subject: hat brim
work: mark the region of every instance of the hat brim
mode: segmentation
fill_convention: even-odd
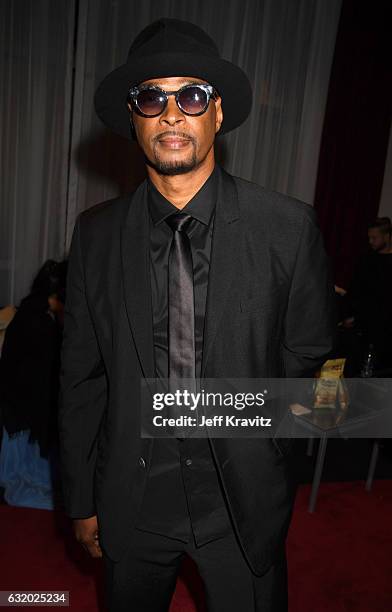
[[[121,66],[108,74],[98,87],[94,97],[95,110],[102,121],[112,130],[125,138],[132,139],[127,98],[130,87],[146,80],[158,78],[188,76],[198,78],[206,81],[215,87],[222,99],[223,121],[219,134],[224,134],[234,129],[243,123],[250,113],[252,102],[252,89],[248,78],[242,69],[228,61],[217,57],[202,56],[188,53],[171,53],[167,52],[136,59]]]

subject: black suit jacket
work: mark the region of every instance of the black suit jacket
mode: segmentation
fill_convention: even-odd
[[[140,377],[154,378],[153,334],[149,274],[149,227],[148,210],[143,204],[146,185],[144,181],[132,195],[100,204],[80,214],[76,223],[70,251],[62,353],[61,393],[59,426],[66,511],[70,517],[81,518],[97,514],[101,544],[112,559],[119,560],[126,547],[141,503],[154,440],[140,437]],[[334,339],[334,293],[322,240],[311,206],[232,176],[221,170],[211,257],[201,377],[207,378],[300,377],[313,374],[332,350]],[[265,573],[284,543],[292,509],[293,493],[289,483],[285,447],[270,439],[215,439],[212,443],[227,502],[243,552],[256,574]]]

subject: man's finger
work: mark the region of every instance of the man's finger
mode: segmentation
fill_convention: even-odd
[[[89,541],[91,542],[87,542],[83,543],[83,546],[88,553],[94,558],[98,557],[102,557],[102,551],[99,545],[99,542],[93,541]]]

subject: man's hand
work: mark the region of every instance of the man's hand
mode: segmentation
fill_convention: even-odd
[[[340,287],[336,285],[334,285],[335,292],[341,296],[345,296],[347,293],[347,291],[343,288]]]
[[[85,519],[73,519],[73,528],[76,539],[93,558],[102,557],[102,551],[99,544],[97,516],[95,515]]]

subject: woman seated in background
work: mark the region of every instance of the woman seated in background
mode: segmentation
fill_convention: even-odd
[[[57,406],[63,314],[65,294],[67,263],[48,260],[39,271],[33,282],[30,293],[22,300],[14,316],[6,329],[0,361],[0,420],[2,432],[0,459],[0,487],[4,488],[4,500],[11,505],[53,509],[58,487],[58,461]]]

